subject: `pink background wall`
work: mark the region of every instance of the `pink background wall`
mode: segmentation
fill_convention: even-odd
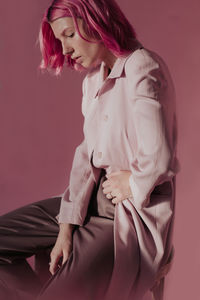
[[[67,185],[75,147],[79,144],[82,138],[81,91],[81,83],[83,76],[67,69],[63,73],[61,77],[56,78],[49,74],[41,75],[37,69],[40,59],[39,47],[36,42],[40,21],[44,10],[50,1],[44,0],[21,0],[17,1],[4,1],[0,9],[0,18],[1,22],[0,31],[0,89],[1,99],[0,122],[0,195],[1,199],[0,212],[4,213],[19,206],[62,193]],[[174,238],[176,253],[174,264],[171,272],[167,279],[165,300],[179,300],[199,299],[198,289],[200,261],[199,220],[200,200],[198,196],[198,190],[200,175],[199,143],[197,139],[199,132],[199,112],[200,106],[198,101],[200,58],[200,42],[199,38],[200,18],[200,5],[198,0],[170,0],[166,1],[154,0],[117,0],[134,26],[140,40],[146,47],[158,52],[165,60],[169,67],[176,86],[179,129],[179,144],[178,155],[181,163],[182,169],[177,178],[177,192],[176,215]]]

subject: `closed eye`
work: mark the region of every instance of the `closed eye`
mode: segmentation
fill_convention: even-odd
[[[69,35],[64,35],[67,37],[72,38],[74,35],[74,33],[73,33]]]

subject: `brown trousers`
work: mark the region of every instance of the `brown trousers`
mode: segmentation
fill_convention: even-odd
[[[30,204],[10,212],[0,217],[0,299],[4,300],[25,299],[33,299],[39,292],[42,287],[42,284],[31,267],[26,260],[26,258],[38,253],[43,249],[51,248],[55,243],[59,229],[59,226],[55,218],[56,215],[59,211],[60,202],[61,198],[59,197],[47,199]]]
[[[90,202],[87,215],[84,226],[77,226],[74,231],[73,236],[73,249],[66,263],[52,275],[45,285],[42,284],[34,271],[28,263],[26,258],[38,253],[43,249],[47,249],[51,250],[55,243],[59,230],[59,225],[55,217],[59,212],[61,197],[55,197],[36,202],[25,206],[10,212],[0,217],[0,300],[11,300],[54,299],[63,300],[61,299],[86,300],[103,299],[102,296],[109,282],[112,273],[114,249],[113,240],[113,230],[114,206],[110,200],[106,198],[102,191],[101,183],[105,180],[103,171],[98,185],[94,189]],[[49,257],[46,268],[48,268]]]

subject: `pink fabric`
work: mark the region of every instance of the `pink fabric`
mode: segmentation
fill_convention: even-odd
[[[86,75],[83,82],[82,112],[85,118],[84,125],[84,140],[76,149],[71,172],[69,185],[63,195],[58,219],[60,223],[69,223],[83,225],[93,187],[98,180],[100,173],[100,168],[105,168],[107,173],[119,170],[131,170],[132,174],[129,180],[133,196],[115,205],[114,232],[115,254],[115,265],[108,292],[108,299],[113,296],[117,299],[128,299],[132,297],[136,299],[141,299],[149,289],[165,275],[165,265],[169,262],[172,249],[172,232],[174,213],[175,187],[175,175],[180,171],[180,165],[176,155],[177,135],[175,95],[173,84],[166,65],[160,56],[145,48],[140,48],[138,43],[138,49],[128,55],[117,59],[108,77],[104,81],[104,74],[107,70],[104,63]],[[158,186],[158,194],[151,192]],[[168,180],[171,190],[165,185]]]

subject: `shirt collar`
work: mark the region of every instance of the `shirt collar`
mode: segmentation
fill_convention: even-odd
[[[106,80],[111,79],[112,77],[112,79],[120,77],[124,68],[125,62],[127,59],[132,53],[125,56],[117,58],[110,73],[107,77]],[[104,72],[106,72],[107,67],[104,61],[102,61],[100,67],[99,77],[100,85],[104,82]]]
[[[108,75],[106,79],[115,78],[119,78],[122,74],[124,67],[125,63],[129,56],[131,56],[134,51],[140,48],[142,48],[142,44],[138,41],[137,41],[138,43],[136,49],[125,55],[117,58],[109,75]],[[107,68],[105,63],[103,60],[100,65],[100,74],[99,78],[100,82],[100,86],[103,83],[104,79],[104,68]]]

